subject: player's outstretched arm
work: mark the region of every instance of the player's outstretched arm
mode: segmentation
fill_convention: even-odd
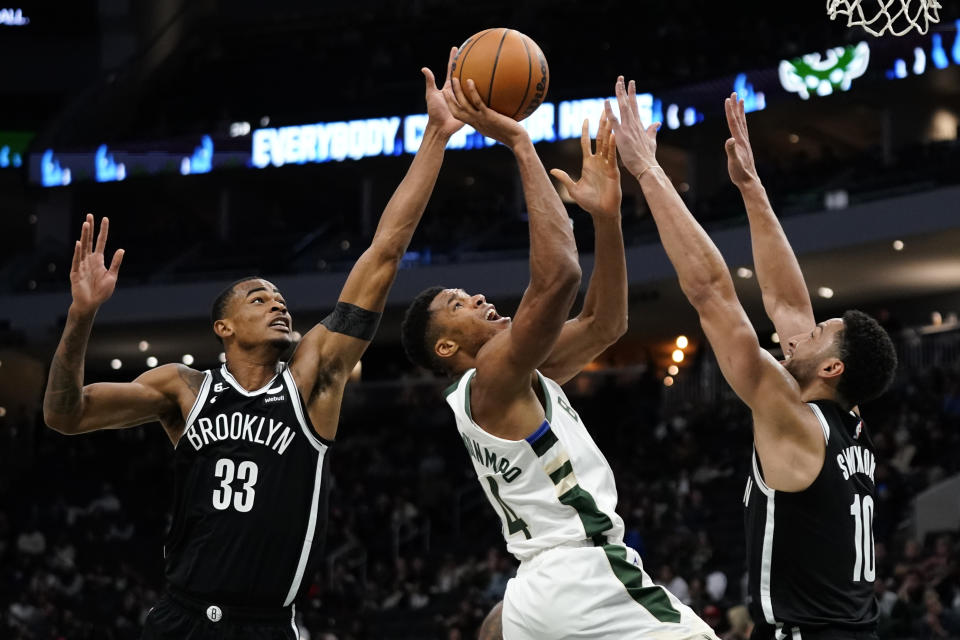
[[[104,255],[109,229],[109,219],[103,218],[95,246],[93,240],[95,221],[90,214],[83,223],[80,240],[76,242],[70,273],[72,300],[63,334],[51,364],[43,402],[44,420],[49,427],[65,434],[76,434],[100,429],[128,427],[162,418],[168,430],[181,418],[177,398],[185,387],[184,380],[198,389],[203,374],[177,365],[168,365],[143,374],[135,382],[126,384],[98,383],[84,386],[83,377],[85,353],[95,316],[99,308],[113,293],[124,251],[120,249],[115,252],[108,269],[105,264]]]
[[[572,378],[625,333],[627,326],[627,274],[621,222],[621,186],[615,139],[610,122],[603,113],[598,128],[595,153],[591,148],[588,130],[588,121],[584,120],[581,140],[583,163],[580,179],[575,182],[563,171],[554,168],[550,173],[564,185],[577,204],[591,215],[595,230],[595,244],[594,265],[582,310],[576,317],[566,322],[548,360],[539,368],[543,374],[561,384]]]
[[[421,145],[404,178],[385,207],[370,246],[360,257],[350,272],[333,312],[303,337],[291,362],[291,369],[308,403],[308,410],[315,425],[326,425],[320,435],[332,439],[335,434],[339,404],[339,392],[372,339],[400,264],[433,191],[442,164],[445,148],[450,136],[462,127],[462,123],[452,116],[430,70],[424,67],[422,71],[426,86],[426,100],[429,119]],[[445,86],[449,85],[449,63]],[[451,61],[456,53],[455,47],[450,53]]]
[[[744,103],[735,93],[725,100],[726,117],[731,136],[725,143],[730,178],[740,191],[748,216],[755,267],[765,310],[782,340],[813,330],[816,324],[808,290],[795,255],[775,214],[756,170],[745,114]]]
[[[470,79],[463,88],[455,78],[452,87],[444,93],[452,113],[484,134],[501,142],[512,150],[517,161],[528,212],[530,235],[530,280],[510,328],[489,340],[478,353],[473,390],[474,398],[481,397],[474,407],[481,412],[486,405],[485,399],[497,399],[489,405],[502,404],[522,394],[530,394],[530,376],[549,356],[567,318],[578,289],[581,275],[573,234],[568,215],[536,152],[528,134],[519,123],[486,107]]]
[[[737,297],[729,271],[721,255],[707,234],[690,213],[656,160],[656,124],[645,129],[640,121],[633,81],[627,91],[621,76],[615,88],[623,123],[614,122],[619,148],[626,167],[639,181],[658,229],[663,246],[678,275],[681,288],[698,313],[705,333],[715,353],[723,375],[734,390],[753,412],[755,442],[765,460],[792,462],[798,468],[808,466],[796,464],[801,457],[823,455],[823,437],[815,418],[802,401],[799,386],[793,376],[760,346],[757,336]],[[776,489],[793,490],[788,476]],[[608,117],[614,117],[607,103]],[[774,452],[765,457],[763,451]]]

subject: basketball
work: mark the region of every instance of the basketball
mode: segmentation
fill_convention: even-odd
[[[469,37],[460,47],[451,68],[452,75],[464,86],[467,79],[472,79],[484,103],[493,110],[519,121],[532,114],[545,98],[549,85],[549,72],[546,59],[538,45],[529,37],[515,30],[506,28],[490,28]]]

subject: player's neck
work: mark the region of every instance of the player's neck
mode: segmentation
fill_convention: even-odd
[[[834,387],[818,378],[801,390],[801,400],[806,403],[823,400],[838,403],[840,402]]]
[[[226,368],[240,386],[250,392],[261,388],[276,376],[278,365],[276,357],[271,360],[256,357],[251,354],[240,354],[227,357]]]

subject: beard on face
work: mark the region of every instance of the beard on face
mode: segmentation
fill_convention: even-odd
[[[785,362],[784,366],[789,373],[796,379],[798,383],[802,386],[814,375],[816,367],[816,363],[792,357]]]

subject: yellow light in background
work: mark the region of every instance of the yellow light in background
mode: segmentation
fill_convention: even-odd
[[[674,381],[673,377],[669,376],[668,376],[664,378],[664,386],[669,387],[673,386],[674,382]]]
[[[680,335],[676,340],[676,346],[680,349],[686,349],[689,344],[688,338],[684,335]]]
[[[677,363],[681,363],[684,359],[684,353],[679,348],[672,353],[672,357],[673,361]]]
[[[779,344],[780,342],[780,338],[778,334],[779,333],[774,332],[771,337],[771,341],[775,344]]]
[[[670,365],[667,370],[669,375],[674,376],[678,375],[679,372],[679,368],[675,365]]]

